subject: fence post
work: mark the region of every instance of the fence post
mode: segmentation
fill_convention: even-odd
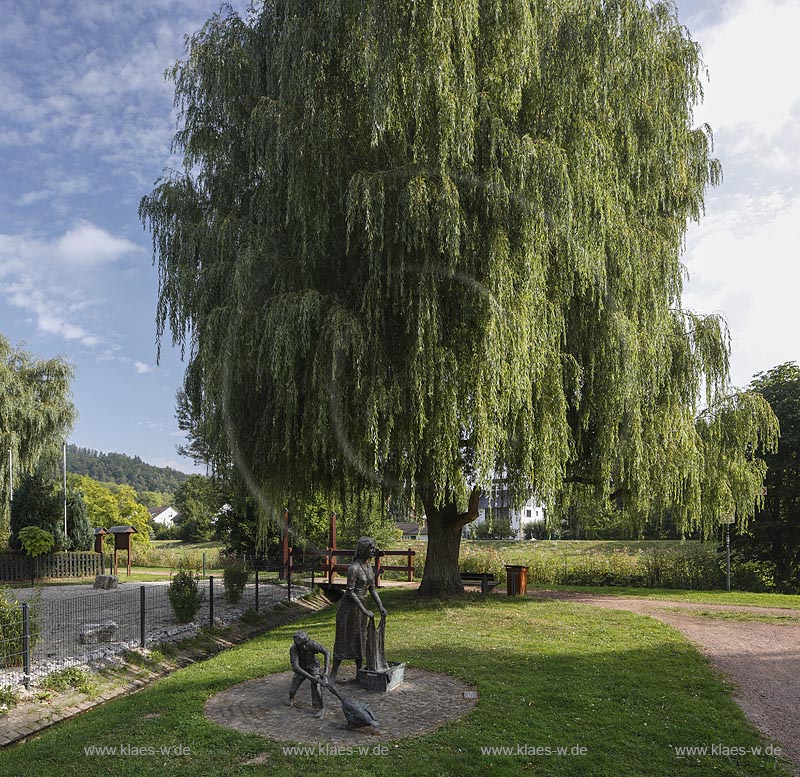
[[[409,545],[408,552],[408,571],[407,582],[413,582],[413,570],[414,572],[412,557],[413,559],[413,552],[411,547]]]
[[[258,567],[256,564],[255,573],[255,611],[258,612],[259,610],[259,572]]]
[[[145,648],[146,638],[146,588],[142,585],[140,588],[140,647]]]
[[[381,587],[380,579],[381,571],[381,562],[382,552],[377,550],[376,554],[375,573],[375,577],[376,587]]]
[[[315,574],[316,556],[311,556],[311,583],[312,593],[315,588]]]
[[[30,652],[30,616],[28,603],[22,603],[23,632],[23,677],[26,690],[28,690],[30,686],[31,657]]]
[[[202,552],[202,577],[206,577],[206,552]]]
[[[209,610],[210,624],[213,629],[214,623],[214,604],[213,587],[214,577],[209,575]]]

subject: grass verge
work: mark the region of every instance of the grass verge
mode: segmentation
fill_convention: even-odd
[[[796,609],[800,610],[800,595],[768,593],[755,593],[736,591],[703,591],[679,589],[664,589],[598,586],[572,586],[560,585],[534,586],[528,585],[529,593],[536,590],[547,590],[570,591],[608,596],[669,600],[710,604],[719,604]]]
[[[622,612],[599,610],[563,602],[473,595],[451,602],[422,602],[404,590],[387,590],[382,594],[390,614],[387,637],[387,656],[436,672],[449,672],[479,686],[479,705],[466,717],[426,736],[390,742],[388,756],[359,759],[357,755],[287,756],[279,743],[219,727],[205,719],[202,707],[209,696],[244,680],[286,670],[291,635],[300,625],[326,646],[333,643],[335,610],[322,610],[160,680],[140,692],[87,713],[0,754],[0,773],[24,774],[33,762],[40,777],[95,774],[162,775],[165,769],[184,775],[291,775],[309,773],[348,775],[516,775],[526,771],[539,775],[733,775],[789,774],[771,758],[756,755],[676,757],[675,747],[722,744],[733,748],[757,748],[765,745],[706,662],[676,631],[654,620]],[[582,756],[516,754],[516,747],[584,747]],[[119,747],[145,747],[144,755],[93,755],[87,748]],[[483,755],[481,748],[511,747],[513,755]],[[258,766],[245,764],[257,757]]]

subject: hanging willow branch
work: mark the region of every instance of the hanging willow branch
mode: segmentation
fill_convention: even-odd
[[[268,0],[246,20],[230,11],[214,17],[187,42],[187,57],[172,70],[181,124],[173,148],[184,156],[184,172],[165,179],[141,202],[140,215],[151,231],[160,280],[158,327],[190,352],[185,393],[216,447],[236,454],[264,489],[334,488],[344,478],[380,483],[390,491],[415,486],[435,510],[459,502],[447,515],[461,516],[469,494],[500,472],[514,491],[552,500],[568,477],[588,477],[603,490],[624,489],[635,505],[670,495],[684,506],[687,526],[717,509],[701,507],[708,445],[694,426],[701,398],[713,408],[728,391],[728,341],[722,320],[681,311],[681,251],[688,220],[701,217],[705,190],[721,178],[708,127],[693,128],[693,108],[702,95],[700,49],[677,20],[673,3],[644,0],[446,0],[431,3]]]

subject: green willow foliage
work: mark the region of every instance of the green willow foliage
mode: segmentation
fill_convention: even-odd
[[[679,256],[688,220],[701,217],[705,188],[721,179],[708,127],[692,128],[692,109],[702,95],[700,49],[678,22],[673,4],[643,0],[362,0],[267,1],[246,20],[231,12],[215,16],[187,42],[187,57],[172,70],[181,122],[173,147],[184,158],[184,172],[169,175],[141,202],[140,215],[152,232],[160,280],[158,329],[189,350],[184,399],[221,463],[232,458],[260,488],[281,492],[334,487],[345,478],[397,490],[414,486],[428,516],[434,560],[442,526],[450,536],[475,516],[475,489],[501,471],[519,496],[531,487],[542,500],[552,500],[566,481],[592,484],[599,494],[618,492],[634,507],[678,500],[689,523],[716,520],[714,506],[701,510],[709,447],[720,441],[721,415],[696,428],[699,402],[716,409],[727,391],[728,345],[723,321],[681,310],[682,267]],[[732,491],[747,481],[744,439],[741,445]],[[715,499],[748,512],[747,499],[720,493]],[[459,585],[448,553],[450,587]]]
[[[9,480],[8,451],[11,450],[15,479],[23,473],[32,473],[40,463],[56,457],[67,434],[75,421],[76,413],[71,397],[72,367],[61,358],[41,360],[24,351],[13,349],[7,340],[0,335],[0,463],[0,498],[2,502],[0,517],[0,533],[7,539],[8,524]]]

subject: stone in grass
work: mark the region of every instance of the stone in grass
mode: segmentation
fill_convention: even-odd
[[[93,643],[110,642],[114,640],[118,626],[116,622],[110,621],[105,622],[84,624],[79,635],[79,643],[83,645]]]
[[[118,576],[114,575],[97,575],[93,587],[95,589],[103,589],[105,590],[116,589],[118,585]]]

